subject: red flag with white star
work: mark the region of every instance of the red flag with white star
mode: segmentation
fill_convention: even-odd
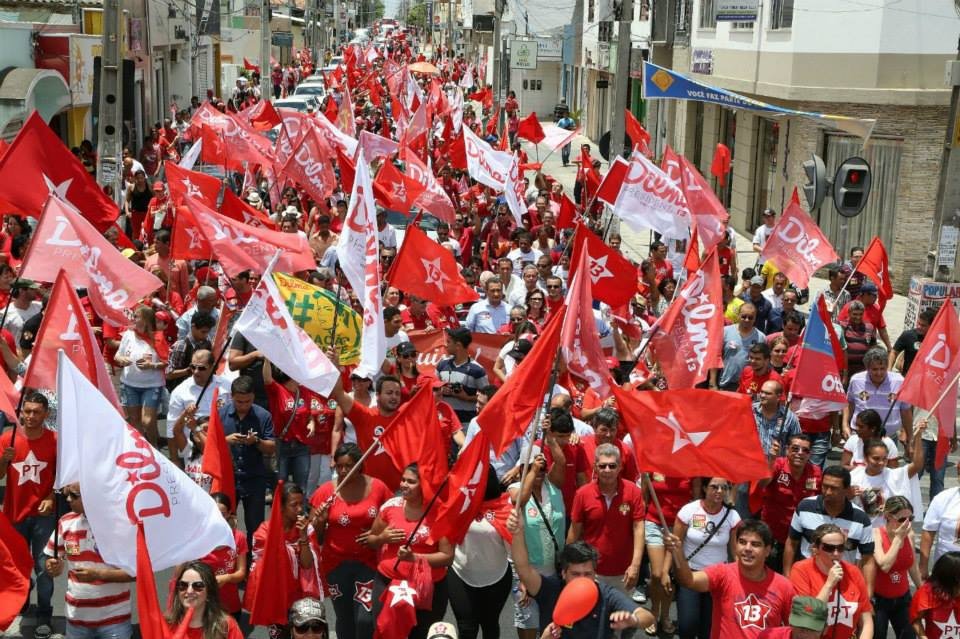
[[[450,306],[479,299],[479,294],[462,278],[454,254],[430,238],[414,224],[407,228],[404,241],[392,265],[385,278],[389,283],[407,294],[423,298],[440,306]]]
[[[893,291],[889,271],[889,262],[887,252],[883,243],[879,237],[874,237],[871,241],[857,265],[855,271],[863,274],[870,278],[877,286],[879,292],[878,299],[881,310],[883,310],[887,301],[893,297]]]
[[[628,303],[633,297],[636,288],[637,270],[626,257],[605,244],[596,234],[578,222],[575,233],[575,241],[571,256],[571,264],[575,269],[580,259],[580,253],[585,250],[588,255],[587,266],[590,273],[593,296],[615,308]]]
[[[384,590],[381,599],[383,605],[379,614],[373,639],[406,639],[416,624],[416,607],[419,602],[419,598],[416,590],[411,582],[407,580],[393,579]]]
[[[176,206],[182,205],[186,196],[195,197],[212,208],[216,206],[221,186],[220,180],[215,177],[198,172],[182,168],[173,163],[166,163],[165,170],[171,199]]]
[[[400,173],[392,162],[387,161],[383,163],[373,183],[375,201],[390,210],[408,211],[425,189],[420,183]]]
[[[437,515],[432,530],[435,539],[446,538],[455,546],[462,542],[471,523],[480,511],[487,484],[489,459],[491,448],[490,440],[482,430],[478,433],[462,451],[450,471],[447,482],[436,508]]]

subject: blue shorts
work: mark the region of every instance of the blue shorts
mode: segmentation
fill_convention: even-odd
[[[125,407],[143,406],[155,409],[159,407],[164,387],[140,388],[127,385],[121,382],[120,385],[120,396],[121,404]]]
[[[664,545],[663,533],[660,524],[649,521],[644,521],[644,531],[645,535],[644,539],[644,543],[649,546],[658,546],[663,547]]]

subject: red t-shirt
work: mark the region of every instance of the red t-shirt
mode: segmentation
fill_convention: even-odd
[[[736,562],[711,565],[706,568],[710,591],[713,596],[711,639],[756,639],[761,632],[769,628],[787,625],[795,588],[785,577],[768,569],[762,581],[752,581],[743,577]]]
[[[596,481],[586,484],[578,489],[574,498],[570,521],[580,523],[583,527],[582,539],[597,549],[598,555],[597,573],[603,576],[616,576],[623,575],[632,560],[632,550],[634,541],[633,530],[634,522],[644,520],[645,508],[642,493],[635,483],[620,478],[617,492],[610,502],[609,506]]]
[[[659,473],[654,472],[649,475],[653,487],[656,492],[665,520],[672,529],[679,511],[683,506],[692,500],[692,480],[688,478],[666,477]],[[659,516],[655,508],[650,507],[647,511],[645,520],[660,524]]]
[[[414,315],[409,308],[405,309],[401,312],[401,319],[405,325],[412,325],[414,330],[443,329],[447,327],[448,323],[445,316],[436,305],[428,302],[423,315]]]
[[[770,483],[764,489],[760,519],[768,524],[776,541],[785,542],[788,534],[792,517],[800,500],[820,493],[821,473],[819,466],[807,463],[800,478],[796,480],[791,473],[789,461],[786,457],[778,457],[774,462]]]
[[[635,482],[639,477],[639,471],[633,451],[623,443],[620,439],[615,439],[614,444],[619,449],[621,458],[621,477],[631,482]],[[589,435],[581,438],[580,443],[583,448],[587,461],[589,467],[593,469],[597,445],[595,435]]]
[[[909,568],[914,564],[915,554],[913,546],[908,537],[902,545],[889,572],[885,572],[878,568],[875,577],[874,590],[877,595],[891,599],[901,597],[909,591]],[[891,539],[885,527],[879,529],[881,537],[883,550],[888,551],[891,545]]]
[[[583,448],[580,444],[569,444],[562,446],[565,459],[565,467],[564,484],[560,488],[563,498],[566,512],[571,512],[573,501],[578,488],[577,481],[578,473],[588,473],[590,468],[585,455]],[[535,445],[543,452],[548,470],[553,466],[553,460],[551,450],[543,444],[542,440],[538,440]]]
[[[743,370],[738,391],[740,393],[750,395],[752,401],[757,401],[759,398],[759,391],[763,383],[772,380],[782,383],[782,378],[773,368],[769,368],[765,374],[757,375],[752,367],[748,366]]]
[[[215,575],[231,574],[237,570],[237,557],[248,553],[247,534],[239,530],[233,530],[236,550],[223,545],[199,560],[211,568]],[[222,606],[227,612],[233,613],[241,611],[241,601],[239,593],[238,584],[233,583],[219,585],[219,593]]]
[[[313,394],[310,405],[310,412],[314,419],[315,429],[313,436],[307,438],[306,442],[311,454],[332,455],[332,432],[336,413],[335,402],[317,394]]]
[[[302,385],[294,408],[296,395],[281,384],[275,381],[265,386],[268,399],[269,408],[273,421],[276,436],[286,442],[293,442],[308,443],[308,426],[311,416],[311,410],[315,399],[319,401],[318,395]],[[280,433],[286,428],[285,434]]]
[[[358,502],[352,503],[346,502],[341,496],[335,499],[330,508],[324,540],[321,561],[321,573],[328,574],[342,562],[347,560],[361,562],[372,568],[376,568],[376,550],[357,544],[356,539],[361,533],[370,530],[382,505],[394,495],[380,479],[370,478],[370,485],[368,494]],[[310,503],[313,508],[319,508],[334,492],[334,482],[327,482],[318,488],[310,498]]]
[[[827,606],[827,625],[822,636],[834,639],[850,639],[856,631],[861,615],[866,612],[872,612],[872,606],[864,577],[855,565],[841,561],[844,575],[834,591]],[[817,596],[826,581],[827,576],[816,564],[812,557],[795,563],[791,569],[790,580],[793,584],[798,596]]]
[[[400,497],[392,497],[381,506],[379,516],[389,527],[402,530],[404,534],[405,542],[417,525],[417,520],[408,520],[404,512],[404,499]],[[391,579],[410,579],[413,562],[400,562],[395,570],[394,566],[400,544],[388,543],[381,546],[379,551],[377,569],[383,575]],[[438,542],[434,540],[430,534],[435,520],[435,511],[431,510],[417,530],[410,545],[414,553],[432,553],[438,551]],[[434,582],[438,582],[444,578],[447,571],[446,567],[432,567],[431,571]]]
[[[379,408],[371,409],[355,401],[347,417],[354,426],[357,438],[357,442],[361,449],[365,451],[372,445],[374,438],[382,434],[383,430],[393,421],[395,415],[388,417],[381,415]],[[364,472],[368,475],[380,479],[391,489],[396,489],[400,483],[401,472],[396,468],[389,454],[382,445],[364,461]]]
[[[730,275],[734,255],[731,247],[727,246],[725,247],[718,247],[716,249],[719,265],[720,275]]]
[[[231,615],[226,615],[227,627],[227,633],[225,639],[244,639],[244,636],[239,627],[235,619]],[[183,639],[204,639],[204,627],[198,627],[196,628],[187,628]],[[172,633],[176,632],[177,626],[168,624]]]
[[[932,584],[927,580],[916,592],[913,597],[910,608],[910,621],[922,620],[926,634],[927,639],[948,639],[960,636],[960,598],[953,598],[941,596],[934,591]]]
[[[57,453],[56,432],[44,428],[38,438],[33,440],[28,439],[23,428],[18,428],[16,438],[13,444],[14,456],[7,468],[6,483],[6,491],[3,503],[3,511],[12,523],[19,523],[28,517],[37,515],[39,503],[51,495],[56,471]],[[10,447],[13,430],[8,430],[0,436],[0,451]]]

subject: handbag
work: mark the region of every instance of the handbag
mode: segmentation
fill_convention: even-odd
[[[531,498],[534,502],[541,517],[546,527],[555,551],[554,563],[555,565],[556,574],[560,576],[562,567],[560,559],[560,549],[553,531],[548,519],[541,506],[537,497],[531,494]]]

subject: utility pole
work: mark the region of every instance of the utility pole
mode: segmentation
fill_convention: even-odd
[[[494,26],[493,37],[493,49],[494,53],[493,62],[493,92],[494,110],[496,111],[500,104],[501,76],[502,51],[501,46],[501,24],[505,0],[494,0],[495,4]]]
[[[451,52],[453,48],[454,40],[454,0],[448,0],[448,20],[447,31],[448,35],[447,50],[447,59],[451,58]]]
[[[102,186],[112,186],[114,199],[119,203],[122,191],[120,187],[122,152],[122,61],[120,57],[121,12],[121,0],[103,0],[103,27],[97,131],[97,181]]]
[[[272,85],[271,78],[272,68],[270,60],[271,42],[270,21],[271,15],[270,0],[262,0],[261,7],[261,98],[267,100],[272,96]]]
[[[609,158],[611,163],[624,152],[623,146],[625,134],[625,110],[629,104],[630,66],[630,59],[632,46],[631,37],[631,30],[633,14],[633,0],[621,0],[621,9],[618,34],[616,83],[612,108]]]
[[[938,281],[955,281],[956,260],[947,260],[950,250],[956,253],[957,239],[960,227],[960,42],[958,42],[957,60],[953,62],[951,74],[952,94],[941,165],[936,204],[936,218],[931,239],[931,252],[936,251],[936,258],[930,266],[932,270],[930,274]]]

